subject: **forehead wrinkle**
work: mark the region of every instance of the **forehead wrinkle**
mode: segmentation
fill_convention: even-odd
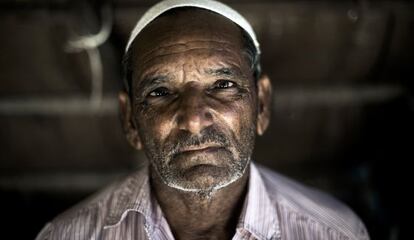
[[[164,51],[168,51],[168,49],[176,47],[184,47],[191,48],[191,45],[202,43],[211,46],[206,43],[212,43],[217,44],[216,46],[227,46],[232,46],[236,45],[232,42],[226,41],[222,41],[210,39],[207,40],[203,39],[196,39],[194,40],[186,40],[188,41],[182,40],[176,40],[176,42],[167,44],[158,44],[151,49],[147,52],[142,54],[142,58],[146,58],[148,54],[149,55],[153,53],[158,51],[160,52]]]
[[[168,53],[160,54],[152,56],[149,58],[144,60],[142,64],[144,65],[148,63],[156,58],[167,57],[173,55],[189,53],[193,51],[202,50],[212,50],[216,52],[220,52],[235,53],[224,48],[218,48],[200,47],[196,47],[198,48],[194,48],[182,50],[173,51]]]
[[[185,62],[174,61],[174,65],[171,65],[162,61],[157,62],[151,66],[150,61],[157,61],[156,57],[144,63],[143,66],[147,65],[146,71],[145,68],[146,67],[140,68],[144,70],[141,75],[140,80],[151,76],[152,75],[165,75],[170,77],[170,79],[176,77],[183,80],[185,67],[190,65],[197,66],[194,68],[200,75],[205,74],[206,70],[202,69],[203,64],[207,64],[214,67],[213,69],[227,68],[231,69],[234,74],[234,77],[246,78],[245,73],[244,75],[240,68],[243,67],[239,64],[242,64],[239,59],[233,57],[229,57],[228,53],[224,59],[218,59],[217,61],[213,55],[212,59],[208,59],[204,58],[198,61],[192,58],[190,63],[187,58],[182,60]],[[167,57],[170,55],[174,55],[179,53],[171,53],[162,56]],[[181,76],[176,76],[177,74],[181,74]]]
[[[198,40],[196,41],[192,41],[181,43],[168,44],[161,46],[162,50],[154,49],[143,55],[139,54],[135,60],[135,66],[142,65],[139,67],[141,70],[141,76],[139,80],[146,78],[149,75],[175,75],[184,70],[183,66],[176,65],[180,61],[184,61],[184,65],[189,64],[188,59],[181,58],[178,62],[178,56],[184,54],[190,54],[195,51],[201,51],[200,54],[207,54],[207,57],[199,58],[200,62],[196,59],[191,58],[191,64],[195,64],[197,72],[200,74],[205,74],[205,70],[199,67],[203,65],[202,61],[208,61],[208,65],[212,66],[217,69],[222,68],[229,68],[235,77],[246,77],[240,69],[243,65],[241,56],[242,52],[241,49],[236,49],[235,44],[231,44],[225,41],[205,40]],[[225,76],[224,71],[217,71],[216,75],[220,75]],[[199,42],[204,43],[204,46],[199,46]],[[178,55],[177,60],[174,59],[174,55]],[[161,59],[167,56],[167,61]],[[178,78],[182,80],[183,75]],[[229,47],[227,47],[222,44],[229,45]],[[169,56],[173,56],[172,58],[168,59]],[[174,51],[167,51],[169,50],[176,50]],[[140,84],[141,86],[146,84]],[[182,72],[180,73],[186,75]]]

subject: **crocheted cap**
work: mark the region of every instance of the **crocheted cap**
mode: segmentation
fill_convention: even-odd
[[[246,19],[233,9],[226,5],[217,1],[211,0],[165,0],[158,3],[145,12],[144,14],[137,23],[132,31],[125,49],[126,53],[134,40],[143,29],[150,23],[159,16],[165,12],[172,9],[184,7],[192,7],[204,9],[209,10],[220,15],[225,17],[233,22],[239,26],[248,34],[255,46],[257,51],[257,55],[260,55],[260,48],[254,32],[251,26]]]

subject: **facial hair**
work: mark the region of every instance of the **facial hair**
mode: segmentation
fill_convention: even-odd
[[[146,153],[150,161],[152,168],[157,174],[164,184],[176,189],[183,191],[197,193],[198,195],[209,196],[215,191],[225,187],[234,182],[243,176],[249,164],[254,145],[255,135],[255,129],[253,125],[240,130],[239,140],[234,133],[222,131],[213,125],[206,128],[197,135],[193,135],[185,131],[181,131],[175,135],[171,135],[162,143],[153,138],[152,139],[146,139]],[[207,144],[213,144],[221,149],[211,156],[209,156],[220,162],[219,166],[196,166],[190,169],[185,169],[179,166],[177,158],[180,158],[181,150],[190,147],[195,147]],[[195,158],[202,158],[205,156],[198,156]]]

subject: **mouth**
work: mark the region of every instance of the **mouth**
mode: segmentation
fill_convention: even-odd
[[[220,163],[219,159],[222,159],[217,155],[227,152],[224,146],[208,144],[210,145],[203,145],[187,146],[182,148],[174,155],[173,159],[172,164],[177,164],[177,166],[181,166],[182,169],[195,166],[196,165],[219,165]]]
[[[185,154],[200,153],[207,152],[205,153],[212,152],[213,152],[222,148],[221,146],[217,145],[202,145],[198,146],[190,146],[183,148],[178,151],[178,154]]]
[[[174,165],[180,169],[184,170],[185,169],[192,169],[196,166],[204,166],[204,168],[208,166],[217,166],[221,165],[221,160],[222,158],[217,155],[225,154],[224,153],[226,149],[224,147],[216,146],[194,146],[190,147],[186,147],[185,149],[181,149],[177,152],[170,163],[170,164]]]

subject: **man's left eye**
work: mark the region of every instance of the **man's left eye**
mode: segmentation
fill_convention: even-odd
[[[228,80],[219,80],[215,82],[214,87],[216,89],[224,89],[231,88],[236,86],[236,83],[233,82]]]

